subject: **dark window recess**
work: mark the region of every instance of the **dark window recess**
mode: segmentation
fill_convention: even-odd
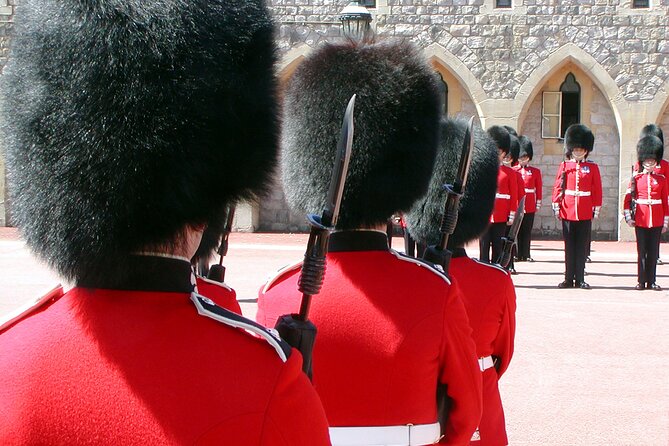
[[[649,8],[650,6],[650,4],[649,0],[633,0],[632,5],[633,8]]]
[[[358,2],[361,6],[369,8],[376,8],[376,0],[362,0]]]
[[[563,138],[567,128],[572,124],[580,123],[580,101],[581,87],[576,81],[575,76],[571,73],[569,73],[560,87],[562,95],[561,122],[560,136]]]
[[[444,80],[442,74],[438,72],[441,81],[439,84],[439,90],[440,94],[439,96],[441,104],[441,108],[444,115],[448,115],[448,85]]]
[[[511,8],[512,6],[512,0],[495,0],[495,7],[498,8]]]

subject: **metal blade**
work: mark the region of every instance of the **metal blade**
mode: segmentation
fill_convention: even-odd
[[[320,222],[327,227],[333,227],[336,225],[339,213],[351,151],[354,131],[354,125],[353,118],[356,95],[354,94],[349,101],[345,113],[336,152],[332,178],[329,189],[325,208]]]
[[[474,118],[472,115],[468,123],[467,129],[463,143],[457,174],[453,186],[454,191],[459,194],[463,192],[466,185],[469,170],[471,162],[471,158],[474,148],[474,134],[473,130]]]

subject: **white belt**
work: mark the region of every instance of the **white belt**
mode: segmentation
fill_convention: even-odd
[[[433,444],[438,442],[441,436],[441,429],[439,423],[416,425],[382,426],[346,427],[329,427],[330,439],[333,446],[374,445],[402,445],[407,446]]]
[[[530,188],[532,189],[525,188],[525,193],[535,193],[536,191],[536,189],[534,188]]]
[[[496,193],[495,197],[499,199],[509,199],[512,197],[508,194],[506,194]]]
[[[662,204],[662,200],[660,199],[636,199],[635,202],[637,204],[651,205],[656,204]]]
[[[569,190],[565,190],[565,195],[576,196],[590,196],[592,192],[588,191],[581,191]]]
[[[494,361],[491,355],[486,357],[482,357],[478,359],[478,364],[479,362],[480,369],[482,372],[494,366]]]

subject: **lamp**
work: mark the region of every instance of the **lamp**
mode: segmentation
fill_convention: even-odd
[[[352,1],[340,12],[340,18],[344,35],[355,40],[363,40],[367,37],[371,30],[370,26],[372,19],[371,13],[364,7],[360,5],[358,1]]]

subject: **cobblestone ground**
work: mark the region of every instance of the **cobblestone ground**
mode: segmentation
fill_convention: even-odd
[[[560,290],[555,287],[562,280],[563,266],[562,244],[558,242],[538,242],[532,245],[535,263],[517,263],[518,275],[514,276],[518,298],[516,352],[510,367],[500,386],[505,405],[510,445],[546,445],[564,446],[579,445],[629,445],[660,446],[669,444],[669,377],[664,369],[669,360],[669,296],[667,292],[633,291],[636,280],[636,252],[633,243],[593,242],[592,263],[587,264],[588,280],[593,290]],[[255,298],[258,289],[268,276],[282,266],[301,259],[306,241],[306,235],[233,233],[229,253],[225,260],[228,282],[236,290],[245,314],[253,318],[256,309]],[[0,319],[56,284],[58,279],[31,256],[13,229],[0,228]],[[658,267],[658,283],[669,290],[669,264]],[[663,245],[661,250],[669,263],[669,247]],[[395,239],[395,248],[401,249],[400,239]],[[469,253],[476,257],[476,248],[471,246]]]

